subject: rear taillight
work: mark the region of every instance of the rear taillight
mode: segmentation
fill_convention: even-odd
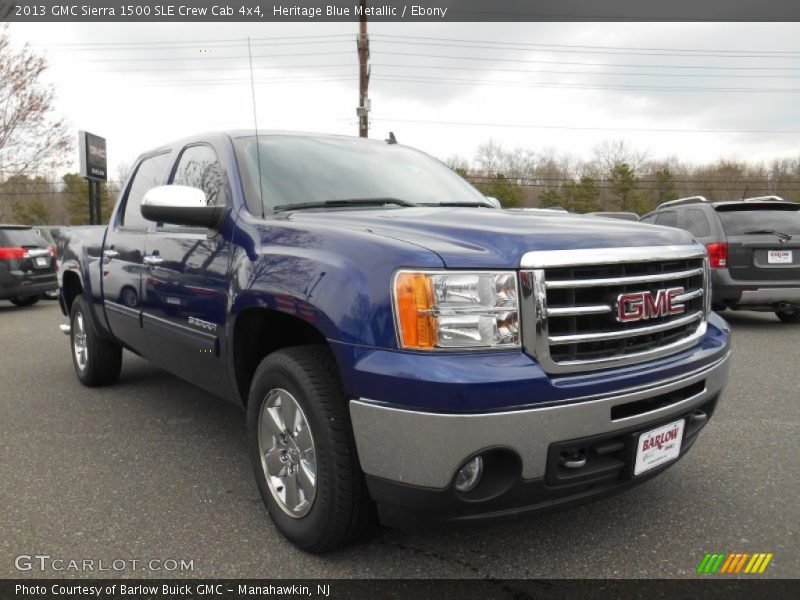
[[[0,247],[0,259],[6,259],[4,260],[15,259],[23,259],[28,251],[24,248],[20,247]]]
[[[707,244],[706,247],[709,259],[709,263],[712,268],[727,268],[728,248],[728,242],[718,242]]]

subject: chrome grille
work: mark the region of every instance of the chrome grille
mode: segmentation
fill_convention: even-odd
[[[583,371],[639,362],[676,352],[692,345],[705,332],[709,298],[707,269],[704,248],[694,246],[683,246],[530,252],[522,258],[521,287],[523,299],[523,343],[526,349],[548,372],[557,373]],[[683,288],[682,292],[673,289],[673,305],[683,305],[684,310],[678,314],[659,314],[646,319],[620,323],[618,316],[618,298],[625,294],[650,294],[649,300],[674,288]]]

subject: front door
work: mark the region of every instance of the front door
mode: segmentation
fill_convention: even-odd
[[[147,236],[144,259],[145,269],[143,280],[144,297],[143,320],[149,351],[155,361],[172,372],[223,397],[229,395],[228,377],[220,346],[228,312],[229,286],[227,273],[230,256],[230,243],[223,235],[209,230],[157,223],[155,230]],[[213,148],[204,144],[188,146],[182,152],[171,183],[199,188],[205,192],[209,204],[228,204],[226,179]]]

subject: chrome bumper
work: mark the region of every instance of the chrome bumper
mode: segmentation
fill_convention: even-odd
[[[680,377],[621,391],[616,394],[578,398],[566,403],[522,410],[481,414],[449,414],[420,412],[390,407],[365,399],[350,400],[350,411],[361,467],[365,473],[388,480],[411,485],[442,489],[448,487],[461,464],[476,452],[493,447],[503,447],[513,449],[522,459],[522,475],[524,479],[535,479],[545,476],[548,448],[552,443],[631,428],[687,412],[719,394],[727,383],[731,352],[726,351],[725,355],[710,365]],[[657,396],[700,382],[706,382],[702,391],[673,404],[626,418],[611,419],[611,407]]]
[[[800,304],[800,288],[759,288],[754,290],[744,290],[738,304],[743,306],[750,305],[766,305],[780,303],[782,302],[796,304]]]

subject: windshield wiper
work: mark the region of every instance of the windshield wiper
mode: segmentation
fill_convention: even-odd
[[[428,203],[420,204],[420,206],[431,207],[468,207],[475,208],[473,207],[488,208],[495,208],[494,206],[488,203],[476,202],[464,202],[452,201],[450,202],[440,202]]]
[[[792,240],[793,235],[774,230],[766,229],[760,230],[753,230],[747,231],[742,234],[747,235],[774,235],[784,240],[788,241]]]
[[[303,203],[280,205],[273,208],[274,212],[320,208],[330,208],[352,206],[376,206],[395,205],[407,207],[412,206],[418,206],[417,204],[404,200],[386,197],[387,198],[364,198],[342,199]]]

